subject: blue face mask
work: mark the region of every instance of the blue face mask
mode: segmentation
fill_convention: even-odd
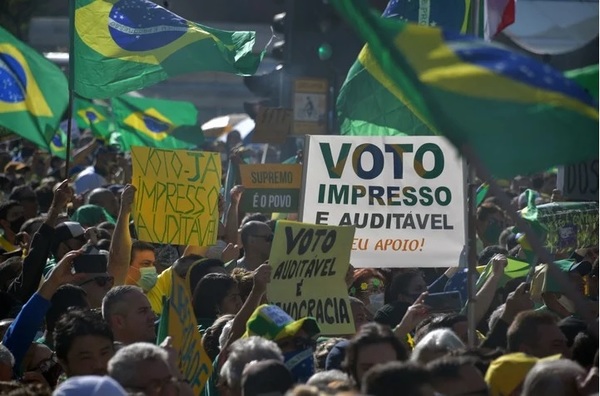
[[[284,353],[284,360],[287,367],[290,371],[294,379],[297,383],[306,383],[310,377],[314,374],[314,361],[312,348],[308,348],[303,350]]]

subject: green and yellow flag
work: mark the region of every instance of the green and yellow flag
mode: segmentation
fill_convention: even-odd
[[[65,160],[66,156],[66,147],[67,135],[65,131],[60,127],[59,127],[52,138],[49,145],[49,150],[52,156],[56,156]]]
[[[77,97],[74,100],[74,104],[73,115],[79,128],[84,129],[90,129],[95,136],[104,140],[109,139],[111,131],[111,118],[107,107],[93,103],[93,101]]]
[[[198,121],[198,113],[196,108],[192,103],[181,101],[176,101],[160,99],[142,98],[127,96],[120,96],[111,100],[116,125],[120,132],[120,141],[123,150],[129,151],[131,146],[139,146],[174,149],[183,148],[187,149],[194,148],[202,144],[204,137]]]
[[[53,137],[68,104],[68,85],[66,77],[60,69],[34,50],[17,39],[7,31],[0,27],[0,125],[43,148],[49,149],[49,143]]]
[[[149,0],[76,0],[74,14],[74,88],[76,93],[87,98],[106,98],[113,97],[157,83],[170,77],[191,72],[216,71],[246,75],[254,74],[263,56],[252,53],[255,37],[255,32],[230,32],[206,27],[184,19]]]

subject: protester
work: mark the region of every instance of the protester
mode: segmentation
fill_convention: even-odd
[[[244,256],[236,261],[229,263],[226,267],[229,272],[238,267],[253,271],[261,264],[268,260],[273,238],[273,232],[266,223],[258,221],[250,221],[242,225],[240,233],[241,242],[244,252]]]

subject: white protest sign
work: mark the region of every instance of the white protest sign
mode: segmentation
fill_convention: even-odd
[[[335,225],[356,225],[356,231],[352,248],[351,264],[356,267],[434,267],[457,266],[466,241],[466,198],[465,167],[458,153],[445,138],[434,136],[353,137],[343,136],[306,136],[303,191],[301,206],[301,221],[307,223]]]

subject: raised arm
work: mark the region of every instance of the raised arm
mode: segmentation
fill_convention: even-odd
[[[108,273],[114,277],[114,285],[124,285],[131,260],[131,252],[132,240],[129,228],[129,221],[135,197],[136,189],[133,185],[126,185],[122,193],[121,200],[121,204],[109,251],[108,269]]]

